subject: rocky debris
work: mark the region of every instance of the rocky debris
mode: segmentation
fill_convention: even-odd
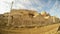
[[[24,9],[20,10],[13,10],[15,9],[11,10],[11,12],[10,13],[6,13],[0,16],[0,27],[1,27],[7,28],[6,27],[10,28],[8,27],[13,28],[17,28],[26,27],[39,26],[43,26],[56,23],[59,23],[59,18],[54,17],[54,18],[53,20],[53,16],[51,16],[45,12],[40,13],[40,15],[37,11],[29,10],[22,10]],[[52,21],[55,20],[55,22]]]

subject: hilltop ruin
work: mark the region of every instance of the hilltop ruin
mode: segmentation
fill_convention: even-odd
[[[53,16],[51,16],[45,12],[38,13],[37,11],[29,10],[22,10],[24,9],[20,10],[13,10],[15,9],[11,10],[11,12],[10,13],[6,13],[2,15],[0,15],[0,26],[10,26],[14,28],[15,27],[24,27],[28,26],[26,27],[31,26],[43,26],[56,23],[59,23],[59,19],[55,17],[54,16],[55,22],[53,22]],[[8,23],[8,21],[9,21],[9,22]],[[1,22],[2,22],[2,23],[1,24]]]
[[[56,34],[59,26],[58,23],[59,25],[60,19],[58,18],[53,16],[49,16],[51,15],[45,12],[38,13],[37,11],[31,10],[23,10],[25,9],[20,10],[22,9],[18,10],[13,9],[13,11],[12,9],[10,13],[8,13],[0,14],[0,34],[38,34],[36,33],[41,34],[51,34],[49,33],[54,34]]]

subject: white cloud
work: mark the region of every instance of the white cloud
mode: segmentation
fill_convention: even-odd
[[[9,12],[10,8],[10,3],[11,5],[12,0],[0,0],[0,14],[2,14],[6,12]]]
[[[14,2],[13,9],[26,9],[28,5],[30,5],[31,4],[29,0],[15,0]]]
[[[27,9],[31,9],[35,10],[40,9],[45,5],[41,3],[40,0],[35,1],[37,0],[15,0],[13,5],[13,9],[24,9],[22,8]],[[1,0],[0,3],[0,8],[1,6],[0,10],[1,12],[0,13],[9,12],[11,6],[11,2],[14,0]],[[36,6],[36,9],[34,6],[35,4],[39,6]],[[33,6],[33,4],[34,4],[34,5]]]
[[[0,2],[12,2],[14,0],[0,0]]]
[[[21,4],[15,4],[17,5],[13,6],[13,9],[25,9],[26,7]]]
[[[37,9],[35,8],[30,8],[30,10],[34,10],[37,11]]]

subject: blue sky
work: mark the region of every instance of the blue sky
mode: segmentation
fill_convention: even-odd
[[[10,12],[11,2],[14,1],[13,8],[11,9],[24,9],[35,10],[39,12],[44,11],[45,11],[51,14],[52,15],[57,15],[57,17],[60,17],[60,0],[1,0],[0,3],[0,14],[2,14],[6,12]]]

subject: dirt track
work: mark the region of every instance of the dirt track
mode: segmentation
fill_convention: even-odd
[[[19,30],[4,30],[0,31],[1,33],[1,34],[5,34],[5,33],[8,34],[55,34],[57,32],[58,28],[58,24],[52,24],[54,25],[50,25],[38,28],[28,28],[30,29],[26,28]],[[5,32],[3,33],[1,32]],[[44,29],[44,30],[43,31],[43,29]]]

